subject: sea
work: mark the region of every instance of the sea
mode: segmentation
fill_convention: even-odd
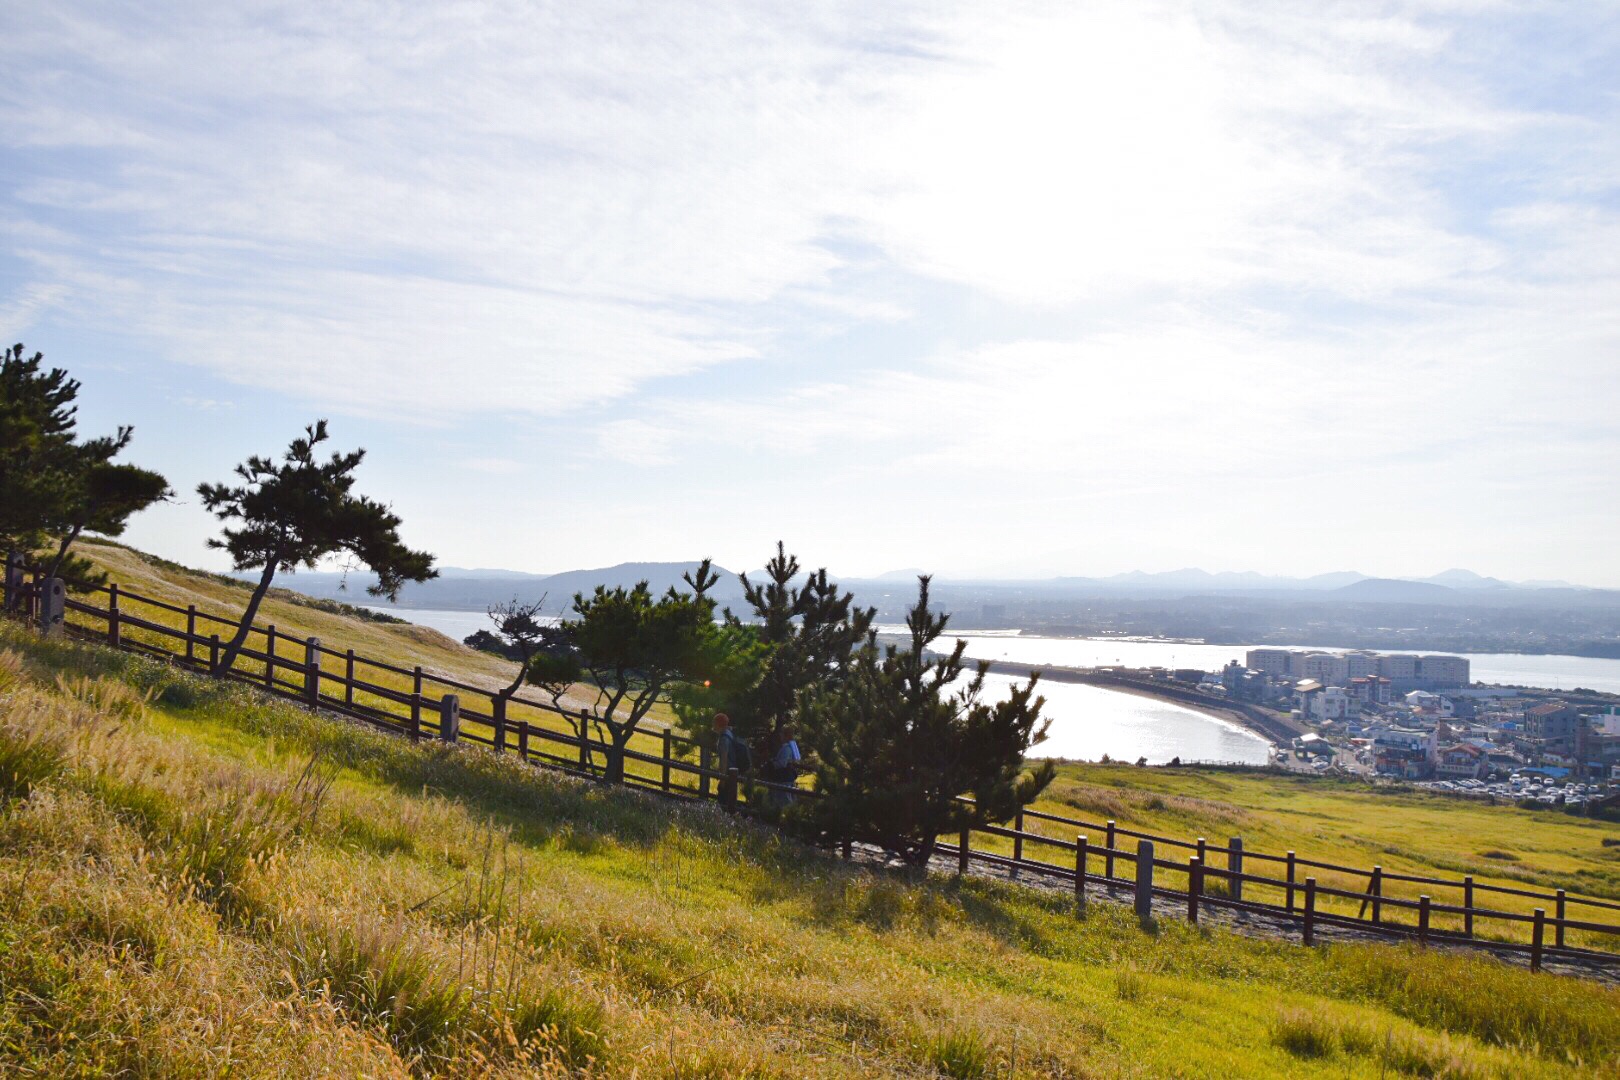
[[[1031,756],[1092,760],[1103,758],[1164,764],[1170,760],[1262,765],[1268,760],[1270,742],[1233,722],[1172,703],[1093,686],[1047,681],[1039,689],[1047,701],[1042,714],[1050,721],[1047,739],[1036,747]],[[969,657],[1042,667],[1086,667],[1115,665],[1213,670],[1242,657],[1250,646],[1191,643],[1151,639],[1050,637],[1017,633],[962,633]],[[1463,654],[1470,660],[1473,679],[1481,682],[1569,690],[1579,687],[1620,694],[1620,660],[1551,655]],[[438,630],[458,640],[491,625],[485,612],[375,607],[380,611]],[[986,680],[987,695],[1005,696],[1018,678],[992,673]],[[879,630],[903,631],[899,626]]]

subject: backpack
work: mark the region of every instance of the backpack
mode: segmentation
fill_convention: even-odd
[[[752,768],[751,749],[746,741],[732,734],[730,738],[730,746],[727,764],[729,768],[734,768],[743,773],[749,772]]]

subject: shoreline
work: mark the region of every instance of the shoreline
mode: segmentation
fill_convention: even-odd
[[[1223,702],[1189,689],[1165,686],[1112,673],[1064,667],[1043,667],[1008,661],[990,661],[990,672],[1027,678],[1031,672],[1039,671],[1043,680],[1088,685],[1176,705],[1223,723],[1230,724],[1258,737],[1274,748],[1286,745],[1301,732],[1282,718],[1269,715],[1248,704]]]

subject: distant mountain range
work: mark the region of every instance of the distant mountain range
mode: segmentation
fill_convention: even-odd
[[[694,562],[625,563],[610,567],[569,571],[548,575],[496,569],[439,568],[439,576],[429,582],[406,584],[395,607],[407,609],[479,610],[516,599],[527,604],[545,597],[544,614],[561,614],[570,608],[575,593],[591,593],[597,585],[629,587],[644,579],[656,595],[672,587],[687,591],[682,575],[693,572],[699,564]],[[302,572],[277,577],[277,584],[316,597],[339,599],[352,603],[383,606],[387,604],[365,592],[377,579],[368,573]],[[735,574],[718,566],[712,568],[719,579],[709,594],[722,606],[739,606],[743,601],[742,587]],[[252,574],[239,574],[244,580],[257,577]]]
[[[1354,571],[1331,572],[1303,578],[1264,575],[1256,572],[1211,572],[1192,568],[1159,573],[1133,572],[1105,577],[1061,577],[1043,580],[972,581],[965,579],[937,579],[941,597],[967,590],[983,603],[1003,591],[1025,595],[1124,597],[1248,596],[1321,602],[1524,606],[1612,599],[1614,594],[1557,581],[1510,582],[1455,568],[1421,579],[1376,578]],[[697,562],[680,562],[637,562],[551,574],[534,574],[509,570],[441,567],[438,579],[402,589],[398,607],[479,610],[514,598],[528,602],[546,596],[545,613],[566,612],[576,593],[589,593],[598,585],[627,587],[645,579],[656,594],[672,587],[684,589],[683,575],[695,569]],[[310,595],[373,604],[364,589],[375,580],[366,574],[306,572],[278,577],[278,583]],[[869,578],[838,578],[867,603],[894,597],[897,584],[909,588],[920,571],[908,568]],[[715,566],[719,579],[711,594],[722,607],[742,608],[743,594],[736,573]],[[763,578],[763,571],[747,571],[751,579]]]
[[[1210,572],[1194,568],[1157,573],[1137,571],[1100,578],[1060,577],[1056,581],[1068,586],[1087,584],[1106,586],[1185,591],[1230,591],[1285,590],[1310,591],[1343,590],[1369,582],[1434,586],[1450,590],[1568,589],[1582,588],[1563,581],[1540,581],[1510,582],[1464,569],[1450,569],[1425,578],[1405,579],[1375,578],[1356,571],[1331,572],[1303,578],[1264,575],[1256,572]],[[1415,588],[1411,595],[1442,595]],[[1385,589],[1364,588],[1359,593],[1390,591]]]

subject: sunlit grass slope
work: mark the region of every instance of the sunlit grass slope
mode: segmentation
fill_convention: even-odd
[[[306,638],[315,637],[327,648],[407,670],[420,666],[428,676],[439,675],[493,692],[509,684],[517,669],[513,662],[467,647],[436,630],[401,622],[380,622],[354,617],[337,605],[296,594],[297,574],[283,574],[262,606],[255,623],[276,628],[276,656],[290,663],[303,663]],[[198,612],[237,622],[251,592],[247,584],[227,577],[192,570],[115,543],[91,540],[74,549],[126,592],[179,608],[195,605]],[[123,613],[179,630],[185,628],[186,615],[136,601],[126,595],[120,603]],[[576,731],[553,713],[515,703],[508,710],[509,719],[572,735]],[[355,672],[360,679],[404,694],[414,690],[412,677],[361,662]],[[662,751],[658,732],[674,718],[662,704],[649,717],[648,734],[634,739],[631,749],[654,755]],[[575,711],[594,702],[595,687],[579,685],[567,694],[560,704]],[[176,649],[176,639],[125,625],[124,637]],[[72,611],[68,620],[98,633],[105,631],[106,621]],[[355,700],[399,713],[403,706],[361,691]],[[324,655],[321,662],[326,675],[342,675],[346,664],[341,656]],[[425,688],[428,721],[435,717],[433,702],[448,689],[429,682]],[[242,656],[236,670],[255,675],[263,672],[263,662]],[[200,623],[198,632],[229,638],[231,628]],[[538,688],[524,687],[519,695],[540,702],[548,699]],[[465,729],[489,737],[489,725],[468,720]],[[301,683],[301,673],[281,667],[277,677]],[[263,651],[265,638],[257,634],[248,641],[249,648]],[[632,763],[629,770],[652,776],[649,766]],[[366,603],[370,598],[357,587],[354,603]],[[98,608],[106,605],[104,594],[88,598]],[[488,700],[465,702],[488,712]],[[570,752],[548,744],[552,753]],[[683,775],[676,780],[696,783]]]
[[[1556,812],[1527,810],[1351,780],[1242,769],[1160,768],[1067,763],[1035,809],[1094,822],[1116,820],[1120,828],[1223,845],[1240,836],[1248,850],[1281,855],[1293,849],[1299,857],[1364,869],[1380,864],[1385,871],[1452,879],[1472,874],[1477,882],[1548,891],[1557,888],[1599,899],[1620,899],[1620,824]],[[1459,903],[1458,892],[1408,883],[1386,882],[1385,895],[1414,899],[1421,893],[1434,893],[1436,902]],[[1475,903],[1511,911],[1527,911],[1548,902],[1480,892]],[[1320,883],[1343,889],[1363,889],[1366,879],[1311,868]],[[1620,922],[1620,913],[1571,908],[1571,918]],[[1250,859],[1247,872],[1282,877],[1281,865]],[[1028,827],[1070,840],[1074,831],[1032,821]],[[1253,897],[1281,902],[1281,889],[1250,887]],[[1492,930],[1523,938],[1523,927],[1497,923]],[[1620,937],[1591,941],[1608,950],[1620,949]],[[1354,903],[1337,900],[1328,906],[1355,911]],[[1183,860],[1189,852],[1172,850],[1171,856]],[[1215,855],[1210,864],[1223,867],[1224,857]],[[1438,918],[1436,925],[1449,926],[1455,919]]]
[[[1365,782],[1237,769],[1140,769],[1123,765],[1066,764],[1036,810],[1099,822],[1112,818],[1123,828],[1221,844],[1239,835],[1250,850],[1280,854],[1294,849],[1301,858],[1386,871],[1453,878],[1472,873],[1480,883],[1571,889],[1572,894],[1620,900],[1620,825],[1544,811],[1529,811],[1413,791],[1371,787]],[[317,635],[327,646],[493,688],[508,682],[514,665],[422,627],[367,622],[293,602],[297,598],[272,593],[259,619],[285,634],[277,652],[290,660],[302,658],[301,638]],[[242,584],[178,567],[115,544],[90,542],[82,551],[127,589],[182,607],[189,604],[226,617],[238,615],[248,593]],[[1364,888],[1365,879],[1312,869],[1321,884],[1348,889]],[[1524,913],[1545,902],[1492,894],[1487,903]],[[512,716],[563,731],[555,715],[516,708]],[[1429,887],[1388,881],[1386,895],[1414,899]],[[362,677],[408,691],[408,679],[367,668]],[[131,612],[177,626],[184,618],[127,603]],[[1523,937],[1528,929],[1497,924],[1480,926],[1483,933]],[[1071,841],[1073,830],[1032,821],[1028,827]],[[633,748],[656,755],[662,747],[651,735],[635,741]],[[1005,840],[978,836],[974,845],[992,850],[1009,848]],[[1248,871],[1281,875],[1279,866],[1251,859]],[[1572,909],[1570,917],[1613,921],[1612,914]],[[1253,897],[1280,902],[1281,891],[1251,887]],[[593,692],[581,687],[570,697],[574,705],[587,704]],[[1355,911],[1355,903],[1328,898],[1325,908]],[[654,767],[632,762],[630,771],[652,776]],[[1459,903],[1458,894],[1435,894],[1436,903]],[[1455,918],[1437,915],[1436,926],[1451,927]],[[1058,858],[1031,845],[1033,857]],[[1600,947],[1616,948],[1620,939],[1606,939]],[[676,784],[694,781],[676,773]]]
[[[1611,1076],[1620,1064],[1620,992],[1478,960],[1377,945],[1304,949],[1167,924],[1148,934],[1109,904],[1078,920],[1065,898],[977,880],[913,882],[861,871],[700,806],[679,806],[534,770],[477,749],[412,744],[96,646],[44,643],[9,625],[0,628],[0,1075],[396,1075],[1232,1077],[1321,1076]]]

